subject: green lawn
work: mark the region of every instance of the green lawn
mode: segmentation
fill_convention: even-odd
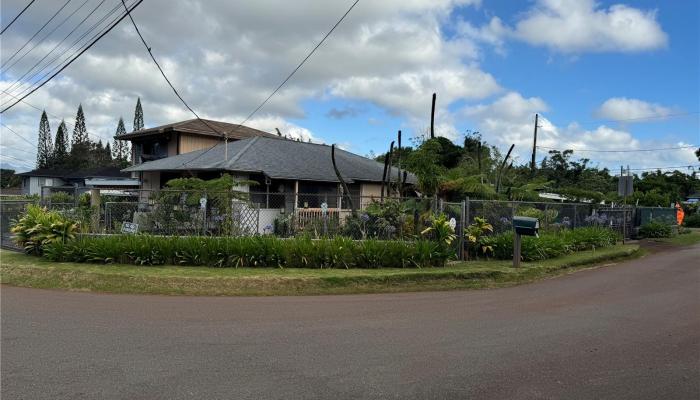
[[[312,269],[290,268],[279,269],[267,268],[218,268],[171,266],[138,266],[113,264],[105,265],[49,262],[43,259],[9,251],[0,251],[1,283],[17,286],[122,293],[140,293],[182,295],[299,295],[441,290],[506,286],[564,273],[606,261],[630,257],[640,254],[638,245],[618,245],[609,248],[583,252],[541,262],[524,263],[521,269],[513,269],[509,261],[474,261],[451,264],[444,268],[404,269]]]
[[[656,242],[666,243],[677,246],[687,246],[695,244],[700,242],[700,229],[696,228],[691,228],[691,232],[684,234],[679,234],[669,238],[648,239],[648,240]]]

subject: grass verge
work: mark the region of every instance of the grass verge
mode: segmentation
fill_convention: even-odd
[[[694,228],[696,229],[692,229],[690,233],[674,235],[673,237],[667,238],[647,239],[650,241],[669,244],[675,246],[687,246],[696,244],[700,242],[700,229]]]
[[[522,269],[513,269],[508,261],[475,261],[451,264],[443,268],[403,269],[331,269],[213,268],[204,267],[109,265],[66,263],[55,263],[39,258],[0,249],[0,282],[13,286],[118,293],[181,295],[242,296],[343,294],[415,291],[423,291],[502,287],[563,274],[609,261],[635,257],[641,254],[637,245],[617,245],[612,247],[593,251],[580,252],[556,259],[524,263]]]

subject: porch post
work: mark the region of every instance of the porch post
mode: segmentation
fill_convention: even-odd
[[[298,203],[299,187],[299,180],[295,181],[294,190],[294,211],[296,214],[296,211],[298,207]]]

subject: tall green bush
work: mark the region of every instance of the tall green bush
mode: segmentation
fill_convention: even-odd
[[[328,239],[313,240],[307,237],[282,239],[271,236],[233,237],[187,237],[136,235],[117,235],[113,236],[83,236],[71,241],[50,243],[44,247],[44,256],[51,261],[122,263],[141,265],[184,265],[222,267],[275,267],[298,268],[389,268],[434,267],[444,266],[448,258],[440,243],[422,240],[416,241],[390,241],[369,239],[360,241],[340,237]]]
[[[68,240],[73,239],[78,228],[77,224],[69,220],[59,212],[51,211],[36,205],[29,205],[26,212],[18,220],[14,222],[11,231],[14,235],[15,242],[22,246],[26,254],[41,254],[45,246],[54,243],[63,243]]]
[[[615,244],[619,238],[619,234],[611,229],[599,227],[586,227],[561,231],[557,233],[542,233],[539,237],[523,236],[522,241],[521,255],[524,261],[542,260],[562,256],[577,251],[587,250],[610,246]],[[498,259],[511,259],[513,255],[513,231],[487,237],[485,242],[493,248],[494,257]]]

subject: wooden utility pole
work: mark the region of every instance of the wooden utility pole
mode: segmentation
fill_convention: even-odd
[[[435,137],[434,132],[434,119],[435,113],[436,97],[436,93],[433,93],[432,98],[431,118],[430,133],[430,138],[432,139]]]
[[[397,184],[398,194],[399,200],[401,197],[402,186],[401,183],[401,139],[402,133],[401,135],[401,130],[398,130],[398,137],[397,144],[398,142],[397,153]]]
[[[531,162],[531,174],[535,175],[534,174],[536,166],[536,154],[537,142],[538,122],[538,115],[536,112],[535,117],[534,131],[533,146]]]

